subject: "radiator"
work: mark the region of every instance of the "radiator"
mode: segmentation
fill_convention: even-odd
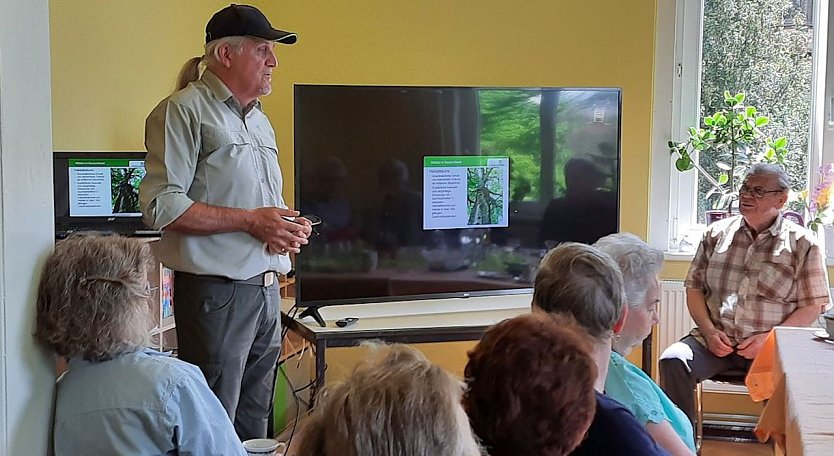
[[[667,347],[676,342],[688,334],[695,324],[690,315],[686,304],[685,289],[682,281],[674,280],[665,280],[661,282],[661,302],[658,309],[659,315],[659,321],[657,329],[658,333],[657,341],[658,353],[662,353]]]

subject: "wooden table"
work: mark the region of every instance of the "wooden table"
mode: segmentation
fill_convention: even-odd
[[[774,439],[777,454],[796,455],[834,455],[834,342],[814,337],[817,328],[798,328],[776,327],[770,333],[759,355],[752,365],[746,381],[751,397],[755,401],[769,400],[762,414],[755,432],[760,440],[765,441],[770,437]]]

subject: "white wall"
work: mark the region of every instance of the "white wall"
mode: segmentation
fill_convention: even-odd
[[[51,357],[36,345],[32,337],[37,281],[42,263],[53,245],[52,148],[48,0],[0,0],[0,456],[37,455],[46,454],[50,410],[54,379]]]

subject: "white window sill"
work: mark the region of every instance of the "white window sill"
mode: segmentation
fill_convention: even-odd
[[[664,261],[681,262],[690,262],[693,260],[695,251],[689,252],[674,251],[676,252],[668,251],[664,251]]]

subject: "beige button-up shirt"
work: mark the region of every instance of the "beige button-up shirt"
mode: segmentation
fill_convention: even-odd
[[[232,279],[246,279],[269,270],[285,273],[291,268],[288,256],[269,254],[263,243],[245,232],[235,232],[206,235],[191,235],[164,230],[196,201],[216,206],[252,209],[265,206],[286,207],[281,194],[282,180],[274,131],[257,101],[248,110],[242,108],[222,81],[207,69],[201,78],[160,102],[147,118],[145,131],[146,159],[146,175],[140,186],[140,204],[147,224],[162,231],[159,252],[161,261],[172,269],[198,274],[225,276]]]
[[[780,214],[772,226],[754,238],[751,231],[740,215],[717,222],[706,231],[688,272],[685,287],[703,290],[711,320],[716,327],[723,330],[736,344],[755,334],[766,332],[783,322],[792,312],[801,307],[815,304],[822,312],[829,304],[828,278],[823,255],[816,238],[809,230],[783,218]],[[700,342],[705,343],[697,327],[692,333]]]

